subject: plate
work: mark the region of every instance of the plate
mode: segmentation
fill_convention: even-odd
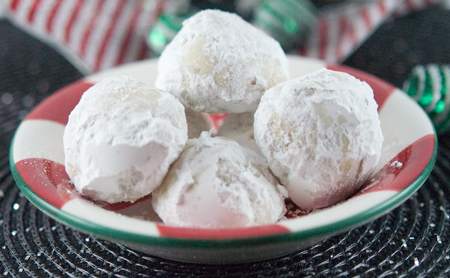
[[[157,59],[152,59],[126,65],[87,77],[56,92],[41,103],[25,118],[16,131],[10,150],[10,165],[16,183],[25,196],[36,206],[51,217],[82,232],[125,245],[152,255],[179,261],[198,263],[236,263],[262,260],[276,257],[300,250],[333,235],[347,231],[383,215],[407,200],[426,180],[434,165],[437,151],[437,137],[432,124],[423,110],[401,90],[369,74],[347,67],[327,64],[322,61],[295,56],[288,56],[292,79],[323,67],[349,73],[366,82],[373,88],[385,140],[380,161],[370,181],[352,197],[334,206],[305,214],[291,204],[285,219],[274,224],[244,228],[222,229],[181,228],[164,225],[151,208],[151,198],[144,198],[134,203],[121,203],[114,205],[97,205],[83,198],[74,190],[64,169],[63,132],[69,115],[85,90],[105,77],[123,75],[129,75],[153,85],[157,72]]]

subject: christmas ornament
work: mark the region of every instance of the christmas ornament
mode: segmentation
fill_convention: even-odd
[[[148,45],[154,55],[159,56],[162,52],[166,45],[169,44],[174,37],[181,28],[183,21],[194,14],[197,10],[192,7],[189,0],[174,0],[170,1],[167,1],[163,12],[155,23],[150,30],[148,35],[147,42]]]
[[[450,129],[450,118],[449,114],[450,110],[450,94],[449,90],[450,82],[450,65],[445,65],[430,64],[426,65],[418,65],[414,66],[408,78],[404,83],[403,90],[410,96],[426,111],[433,123],[438,134],[442,134]]]
[[[258,27],[266,31],[274,38],[279,41],[284,50],[287,51],[291,50],[299,45],[306,38],[309,31],[316,21],[317,19],[317,11],[314,5],[308,0],[286,0],[282,1],[276,0],[267,0],[260,5],[255,11],[253,17],[253,23]]]

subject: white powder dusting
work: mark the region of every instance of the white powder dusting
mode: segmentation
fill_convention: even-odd
[[[249,148],[262,155],[261,152],[254,139],[254,133],[253,129],[254,117],[252,112],[247,112],[245,113],[236,113],[238,114],[229,113],[224,120],[223,124],[219,128],[217,135],[229,138],[234,140],[243,146]]]
[[[123,201],[134,201],[152,192],[162,181],[170,165],[178,156],[187,141],[187,127],[184,107],[177,99],[150,86],[129,77],[123,76],[104,79],[86,91],[78,104],[71,113],[63,135],[66,171],[80,193],[95,200],[100,200],[112,203]]]
[[[277,222],[286,212],[283,194],[276,179],[271,173],[266,162],[262,157],[251,150],[241,146],[235,141],[221,137],[212,137],[206,131],[197,139],[189,139],[179,158],[171,167],[163,183],[152,194],[153,208],[166,225],[193,227],[216,228],[226,228],[268,224]]]
[[[288,79],[289,75],[287,59],[279,43],[238,16],[233,14],[217,10],[204,10],[183,22],[183,26],[176,36],[163,52],[158,63],[158,75],[155,83],[157,87],[176,96],[185,106],[197,111],[209,113],[220,113],[224,112],[239,113],[255,110],[263,93],[269,88]]]
[[[360,81],[346,73],[322,69],[305,76],[282,83],[268,90],[262,98],[260,105],[255,114],[254,130],[256,142],[267,159],[270,167],[273,172],[287,188],[290,197],[301,209],[311,209],[328,206],[339,202],[359,188],[367,179],[379,161],[383,140],[377,109],[372,90],[368,84]]]

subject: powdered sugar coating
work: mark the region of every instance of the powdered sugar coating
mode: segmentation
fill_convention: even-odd
[[[235,114],[233,113],[229,113],[224,120],[217,133],[217,135],[229,138],[236,141],[241,145],[245,147],[249,148],[253,150],[257,153],[262,155],[261,152],[254,139],[254,131],[253,127],[254,119],[254,113],[250,112],[246,112],[244,113],[239,113]]]
[[[66,171],[80,193],[93,199],[112,203],[124,201],[134,201],[152,192],[162,181],[170,165],[178,156],[187,141],[187,127],[184,108],[180,102],[170,94],[164,93],[151,86],[129,77],[124,76],[105,79],[93,86],[84,93],[80,101],[71,113],[63,135]]]
[[[153,208],[166,225],[190,227],[215,228],[227,228],[269,224],[278,221],[285,213],[284,197],[279,190],[284,190],[270,172],[264,159],[251,150],[243,147],[234,141],[223,137],[212,137],[205,131],[198,139],[189,139],[179,158],[171,167],[163,183],[152,194]]]
[[[217,10],[203,10],[183,22],[183,26],[172,41],[164,50],[158,62],[158,75],[155,83],[157,87],[176,96],[185,106],[197,111],[209,113],[220,113],[224,112],[239,113],[255,110],[263,93],[269,88],[288,79],[289,75],[287,59],[279,43],[238,16],[230,13]]]
[[[365,182],[379,162],[383,140],[377,109],[372,90],[368,84],[360,81],[346,73],[322,69],[305,76],[288,81],[272,88],[266,92],[255,115],[254,129],[256,142],[267,159],[272,171],[287,189],[290,197],[300,208],[311,209],[333,205],[349,196]]]

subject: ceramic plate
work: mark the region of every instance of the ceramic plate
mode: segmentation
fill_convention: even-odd
[[[393,209],[409,198],[423,183],[430,173],[435,161],[437,149],[437,139],[433,126],[421,108],[402,91],[368,74],[343,66],[329,65],[324,62],[295,56],[289,56],[291,74],[293,78],[324,67],[349,73],[371,85],[376,100],[379,106],[378,110],[385,139],[380,162],[371,180],[351,198],[334,206],[306,214],[298,210],[291,204],[285,219],[275,224],[245,228],[220,229],[179,228],[163,225],[151,208],[151,198],[144,198],[134,203],[121,203],[114,205],[96,205],[83,198],[74,190],[64,169],[64,158],[62,136],[70,112],[78,102],[83,92],[95,83],[108,76],[129,75],[153,85],[157,72],[157,60],[148,60],[127,65],[87,77],[60,90],[45,100],[28,115],[17,129],[10,150],[11,169],[18,186],[26,197],[41,210],[55,219],[83,232],[126,245],[132,248],[154,255],[175,260],[200,263],[234,263],[261,260],[279,256],[305,248],[325,238],[361,225],[382,215]]]

